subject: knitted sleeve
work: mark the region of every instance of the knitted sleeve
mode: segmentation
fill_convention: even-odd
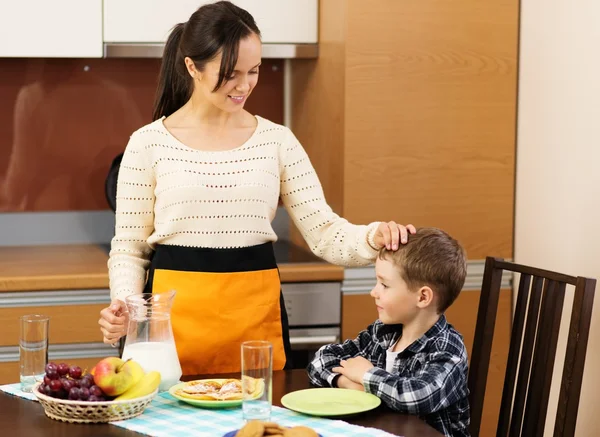
[[[314,254],[331,263],[344,266],[358,266],[371,264],[375,259],[378,252],[368,242],[380,222],[374,222],[368,225],[355,225],[340,217],[334,212],[326,202],[321,184],[306,152],[292,132],[288,130],[286,139],[281,146],[280,153],[281,197],[285,207],[297,227],[310,247]]]
[[[142,292],[145,284],[147,270],[150,263],[149,258],[153,250],[147,242],[154,229],[154,207],[155,197],[154,193],[155,181],[154,173],[143,145],[139,141],[139,134],[134,133],[127,144],[120,167],[117,188],[117,200],[115,230],[115,235],[112,240],[110,254],[108,262],[111,299],[117,298],[123,300],[129,295]]]

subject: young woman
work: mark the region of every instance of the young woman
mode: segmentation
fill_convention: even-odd
[[[113,344],[126,333],[127,321],[125,297],[134,293],[177,291],[172,311],[172,324],[179,357],[184,375],[240,371],[240,342],[248,340],[267,340],[273,343],[273,369],[284,369],[289,343],[287,321],[272,244],[277,238],[271,226],[280,199],[314,253],[329,262],[345,266],[370,265],[383,245],[395,250],[415,228],[389,223],[376,222],[366,226],[353,225],[336,215],[326,203],[319,180],[304,150],[290,130],[244,110],[244,105],[258,81],[261,58],[260,33],[250,13],[226,1],[201,6],[187,21],[174,27],[165,46],[154,113],[154,121],[133,133],[125,150],[119,173],[117,193],[116,231],[108,261],[112,304],[101,312],[100,324],[105,342]]]

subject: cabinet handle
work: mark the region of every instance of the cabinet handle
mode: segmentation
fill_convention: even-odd
[[[332,335],[328,336],[316,336],[294,337],[290,337],[290,341],[291,345],[304,344],[321,345],[338,342],[338,336]]]

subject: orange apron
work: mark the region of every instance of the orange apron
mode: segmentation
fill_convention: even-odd
[[[167,245],[157,246],[150,268],[146,291],[154,293],[176,290],[171,316],[174,336],[178,354],[184,375],[192,375],[239,372],[241,368],[241,343],[250,340],[267,340],[273,344],[273,370],[283,369],[286,363],[286,351],[289,356],[289,338],[286,313],[282,297],[279,275],[271,243],[246,248],[224,249],[195,248]]]

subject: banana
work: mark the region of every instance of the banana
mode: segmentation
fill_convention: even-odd
[[[159,386],[161,381],[161,376],[159,372],[155,371],[152,371],[145,374],[138,383],[125,392],[114,399],[115,400],[125,400],[132,399],[145,396],[150,394],[156,390]]]

